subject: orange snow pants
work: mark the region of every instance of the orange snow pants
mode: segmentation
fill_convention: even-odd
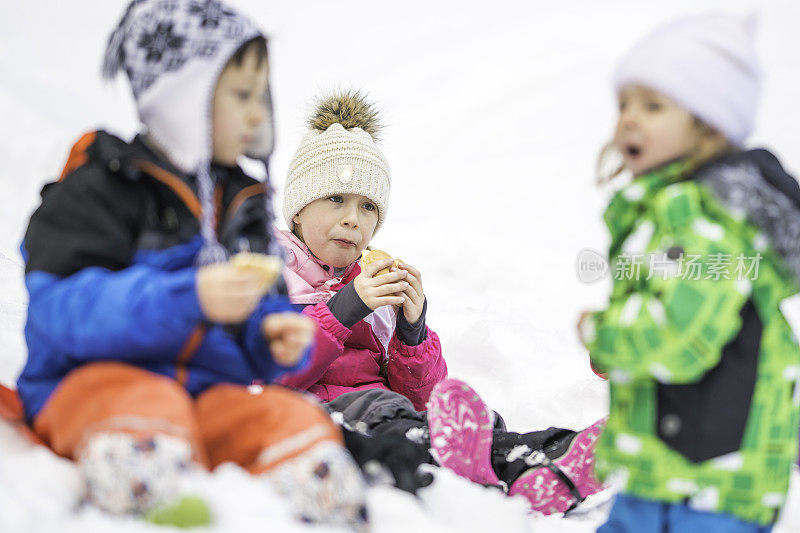
[[[342,443],[342,434],[323,409],[297,393],[279,386],[266,386],[253,391],[242,385],[220,384],[211,387],[194,399],[176,380],[119,362],[99,362],[82,366],[68,374],[55,390],[33,422],[34,431],[58,454],[71,459],[76,459],[85,440],[96,432],[115,431],[145,435],[163,433],[186,439],[193,447],[195,461],[211,469],[224,462],[234,462],[252,473],[260,473],[301,454],[319,442],[330,441]]]

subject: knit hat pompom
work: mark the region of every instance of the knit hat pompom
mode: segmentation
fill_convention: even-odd
[[[310,128],[322,132],[326,131],[332,124],[336,123],[340,124],[346,129],[360,128],[370,135],[375,141],[379,141],[379,136],[383,126],[379,112],[362,91],[354,90],[347,90],[342,92],[320,97],[315,101],[314,110],[307,120]]]
[[[293,227],[293,218],[308,204],[318,199],[341,194],[358,194],[371,200],[377,206],[378,216],[375,232],[381,227],[387,213],[390,184],[390,173],[387,160],[375,141],[382,127],[378,111],[362,92],[349,90],[322,97],[316,100],[314,109],[308,119],[308,130],[290,163],[284,193],[283,211],[287,226]]]

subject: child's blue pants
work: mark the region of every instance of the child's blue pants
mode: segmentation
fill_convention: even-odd
[[[714,513],[695,510],[682,503],[673,504],[646,500],[623,494],[618,494],[606,523],[597,530],[598,533],[769,533],[772,529],[772,525],[766,526],[744,521],[732,515]]]

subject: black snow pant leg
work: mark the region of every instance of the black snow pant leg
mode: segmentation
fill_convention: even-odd
[[[499,479],[506,483],[509,487],[518,477],[531,467],[525,463],[524,458],[528,453],[518,458],[512,456],[509,462],[509,454],[516,446],[527,446],[527,452],[534,451],[542,451],[549,459],[554,460],[565,453],[576,432],[568,429],[552,427],[542,431],[531,432],[523,434],[495,429],[493,437],[492,452],[492,466]]]
[[[417,412],[410,400],[401,394],[382,389],[369,389],[344,394],[325,404],[325,408],[335,417],[334,413],[340,413],[344,422],[354,429],[375,437],[384,437],[388,439],[402,439],[416,445],[429,456],[430,439],[426,412]],[[433,463],[432,457],[428,462]]]

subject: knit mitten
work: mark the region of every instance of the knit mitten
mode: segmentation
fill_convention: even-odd
[[[115,514],[143,514],[165,505],[178,501],[181,478],[191,465],[192,447],[187,441],[173,436],[161,434],[138,436],[122,432],[98,432],[88,439],[78,458],[78,464],[85,481],[87,500],[102,509]]]
[[[367,525],[367,513],[365,503],[365,485],[358,467],[345,449],[336,442],[323,441],[302,454],[281,464],[264,475],[276,491],[290,500],[295,512],[306,521],[331,525],[348,526],[358,529]]]

